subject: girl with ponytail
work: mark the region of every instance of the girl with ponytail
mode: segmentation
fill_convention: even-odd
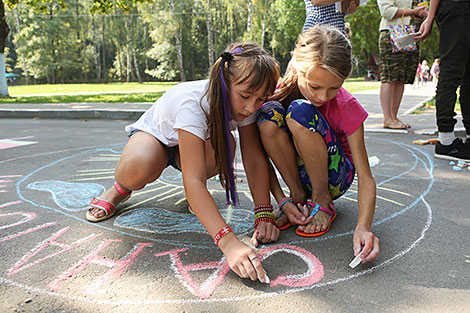
[[[254,204],[255,222],[255,232],[252,240],[253,244],[272,242],[278,240],[279,234],[270,202],[268,165],[258,136],[255,114],[257,110],[273,92],[279,78],[279,66],[275,59],[263,49],[252,43],[231,44],[211,68],[209,80],[185,82],[172,87],[166,92],[134,123],[125,127],[130,139],[123,150],[115,171],[116,183],[100,197],[92,200],[86,216],[89,221],[98,222],[114,215],[117,204],[129,197],[132,191],[142,189],[145,185],[158,179],[165,168],[170,165],[182,172],[185,193],[191,209],[225,255],[230,266],[240,277],[265,280],[264,271],[254,249],[239,240],[221,215],[215,201],[206,186],[206,179],[219,174],[221,184],[226,188],[227,203],[232,202],[235,207],[239,206],[233,171],[233,163],[235,152],[235,139],[231,132],[238,128],[241,154]]]

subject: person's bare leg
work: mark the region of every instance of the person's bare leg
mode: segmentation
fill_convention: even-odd
[[[168,161],[168,156],[166,148],[163,144],[150,134],[140,131],[131,136],[123,151],[115,170],[115,177],[116,181],[123,190],[128,192],[134,190],[141,190],[146,184],[154,181],[160,176]],[[100,198],[111,202],[117,206],[126,196],[119,193],[113,186],[104,193]],[[105,215],[104,211],[98,208],[92,208],[91,213],[97,218],[101,217]]]
[[[383,122],[384,126],[393,124],[392,107],[393,85],[393,83],[382,83],[380,89],[380,102],[382,109],[384,118]]]
[[[405,126],[409,127],[409,124],[405,123],[398,118],[398,114],[401,103],[403,97],[404,89],[404,83],[398,82],[394,82],[393,85],[392,101],[391,106],[391,113],[394,122],[403,125],[401,126]]]
[[[300,156],[304,162],[311,182],[312,190],[312,202],[316,203],[327,209],[332,200],[328,188],[329,181],[328,178],[328,155],[325,142],[321,135],[318,133],[311,131],[292,119],[288,119],[287,124],[293,135],[295,146]],[[320,210],[313,218],[311,222],[304,226],[300,225],[298,229],[306,233],[314,233],[326,230],[330,221],[332,216],[327,213]]]
[[[297,159],[293,144],[288,134],[277,126],[275,123],[269,122],[264,122],[259,125],[261,139],[265,150],[275,165],[289,189],[291,193],[290,195],[295,202],[305,203],[306,197],[306,193],[301,183],[298,166],[297,165]]]

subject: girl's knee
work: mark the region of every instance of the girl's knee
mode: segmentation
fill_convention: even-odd
[[[123,187],[135,190],[143,188],[146,184],[155,180],[160,176],[168,160],[158,159],[148,154],[142,153],[134,153],[121,159],[116,167],[115,174],[116,179],[123,183]]]
[[[271,121],[264,121],[258,125],[262,139],[264,137],[276,137],[281,132],[286,131],[276,123]]]

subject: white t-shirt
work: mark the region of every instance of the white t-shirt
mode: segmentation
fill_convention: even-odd
[[[134,123],[125,127],[125,130],[129,133],[134,130],[142,130],[152,135],[165,145],[169,147],[178,145],[178,130],[181,129],[189,132],[206,141],[209,137],[209,129],[204,111],[209,112],[209,103],[205,97],[201,100],[208,86],[208,80],[202,80],[198,81],[184,82],[170,88]],[[230,131],[234,130],[239,126],[245,126],[257,121],[254,113],[241,122],[237,122],[233,120],[230,123]]]

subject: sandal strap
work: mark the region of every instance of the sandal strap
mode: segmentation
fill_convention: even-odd
[[[297,201],[294,201],[290,198],[284,198],[281,200],[281,203],[279,206],[279,213],[277,219],[279,219],[283,213],[284,213],[282,209],[281,209],[284,204],[288,202],[290,202],[296,205],[297,208],[297,204],[301,203]],[[284,201],[283,202],[282,200],[286,200]]]
[[[120,194],[128,196],[129,195],[131,195],[132,191],[131,192],[127,192],[121,188],[117,182],[115,182],[114,185],[115,188]]]
[[[308,217],[312,217],[313,216],[320,210],[325,212],[333,216],[335,213],[334,205],[331,202],[329,205],[330,208],[325,208],[316,203],[310,202],[312,201],[307,201],[307,203],[308,205],[313,207],[313,209],[311,213],[310,213]]]
[[[107,216],[113,213],[116,209],[115,205],[113,203],[106,200],[101,199],[97,198],[93,198],[90,204],[91,209],[92,208],[96,208],[101,209],[105,212],[105,216]]]

